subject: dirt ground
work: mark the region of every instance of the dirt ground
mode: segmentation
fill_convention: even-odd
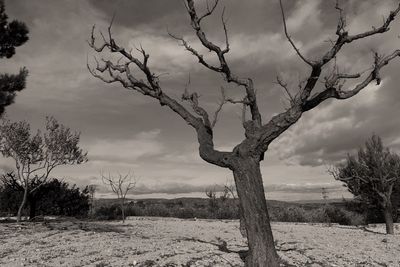
[[[240,256],[241,252],[247,249],[245,240],[241,236],[238,229],[239,225],[238,221],[200,220],[184,220],[168,218],[150,218],[132,217],[123,225],[119,222],[86,222],[77,220],[67,221],[53,221],[34,223],[0,223],[0,266],[95,266],[99,267],[114,266],[244,266]],[[400,226],[396,225],[396,236],[384,235],[382,226],[363,228],[338,226],[280,223],[274,223],[272,226],[279,254],[290,266],[400,266]]]

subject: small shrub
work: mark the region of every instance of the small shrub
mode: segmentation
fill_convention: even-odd
[[[329,218],[330,222],[334,223],[338,223],[344,225],[360,225],[365,223],[365,221],[364,216],[358,213],[353,212],[345,210],[345,209],[332,206],[327,206],[326,208],[326,212]]]
[[[170,215],[170,211],[167,209],[166,209],[164,205],[160,204],[153,204],[155,205],[150,205],[145,208],[145,216],[163,217],[171,217]]]
[[[288,207],[275,207],[270,209],[270,216],[272,221],[287,222],[307,222],[306,210],[300,207],[296,206],[292,206]]]
[[[239,219],[239,209],[238,205],[225,204],[224,202],[224,205],[214,212],[216,219]]]
[[[298,222],[321,223],[336,223],[344,225],[361,225],[365,223],[365,218],[363,214],[358,213],[346,210],[346,209],[330,205],[327,205],[319,208],[315,208],[307,210],[303,208],[298,206],[280,207],[276,207],[269,209],[271,221],[288,222]]]
[[[171,213],[172,216],[175,217],[185,219],[192,218],[196,217],[194,209],[190,208],[176,208],[178,209],[174,209]]]
[[[314,209],[307,211],[307,215],[306,215],[308,219],[307,221],[313,223],[329,223],[331,222],[327,213],[325,207],[319,207],[321,208]]]
[[[121,209],[118,204],[114,204],[108,207],[103,206],[95,210],[95,218],[99,220],[117,220],[121,219]]]
[[[127,205],[125,212],[126,216],[145,216],[144,207],[139,206],[135,205],[129,205],[128,207]]]

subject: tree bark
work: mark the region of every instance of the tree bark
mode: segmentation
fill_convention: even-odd
[[[125,212],[124,208],[125,210],[124,204],[124,200],[122,197],[121,202],[121,206],[122,220],[123,224],[125,221]]]
[[[384,207],[384,215],[386,227],[386,233],[389,234],[394,234],[393,216],[392,212],[392,206],[389,204]]]
[[[239,213],[240,211],[239,227],[240,232],[242,236],[242,237],[247,239],[247,233],[244,219],[243,212],[240,208]]]
[[[24,189],[24,192],[23,199],[18,210],[17,217],[17,222],[20,222],[21,220],[22,211],[26,203],[28,194],[28,187],[27,182]]]
[[[32,197],[28,197],[29,207],[29,219],[32,220],[36,217],[36,200],[35,196],[30,196]]]
[[[279,257],[276,251],[268,213],[259,161],[259,159],[249,158],[240,158],[237,161],[233,169],[233,173],[239,198],[247,233],[247,237],[249,248],[249,253],[246,259],[246,266],[251,267],[279,267]]]

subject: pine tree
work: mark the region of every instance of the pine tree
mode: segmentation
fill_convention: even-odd
[[[393,222],[394,216],[393,212],[398,204],[392,199],[399,193],[395,193],[400,182],[400,156],[392,152],[387,148],[383,146],[380,136],[373,135],[365,144],[365,148],[360,148],[357,155],[348,155],[345,163],[338,165],[332,173],[337,180],[342,181],[347,188],[355,197],[364,202],[380,208],[385,219],[387,234],[394,234]]]
[[[0,0],[0,58],[11,58],[15,53],[15,49],[28,41],[28,27],[22,22],[14,20],[9,23],[7,14],[5,14],[5,8],[4,1]],[[13,103],[17,92],[22,90],[25,88],[26,80],[28,73],[27,69],[23,67],[18,74],[10,74],[4,73],[0,74],[0,116],[4,113],[5,107]]]

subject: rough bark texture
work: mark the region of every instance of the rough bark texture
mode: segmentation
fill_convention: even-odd
[[[279,266],[279,258],[276,252],[272,233],[270,223],[263,185],[262,176],[260,170],[259,159],[246,158],[238,160],[233,172],[240,202],[241,208],[243,211],[244,222],[247,230],[247,234],[249,249],[249,253],[246,259],[246,266],[257,267],[272,267]]]
[[[240,209],[240,211],[239,228],[240,232],[242,236],[242,237],[247,239],[247,235],[246,226],[244,220],[243,212]]]
[[[394,232],[393,217],[392,211],[392,207],[389,203],[384,209],[384,215],[386,227],[386,233],[388,234],[392,234],[393,236]]]

